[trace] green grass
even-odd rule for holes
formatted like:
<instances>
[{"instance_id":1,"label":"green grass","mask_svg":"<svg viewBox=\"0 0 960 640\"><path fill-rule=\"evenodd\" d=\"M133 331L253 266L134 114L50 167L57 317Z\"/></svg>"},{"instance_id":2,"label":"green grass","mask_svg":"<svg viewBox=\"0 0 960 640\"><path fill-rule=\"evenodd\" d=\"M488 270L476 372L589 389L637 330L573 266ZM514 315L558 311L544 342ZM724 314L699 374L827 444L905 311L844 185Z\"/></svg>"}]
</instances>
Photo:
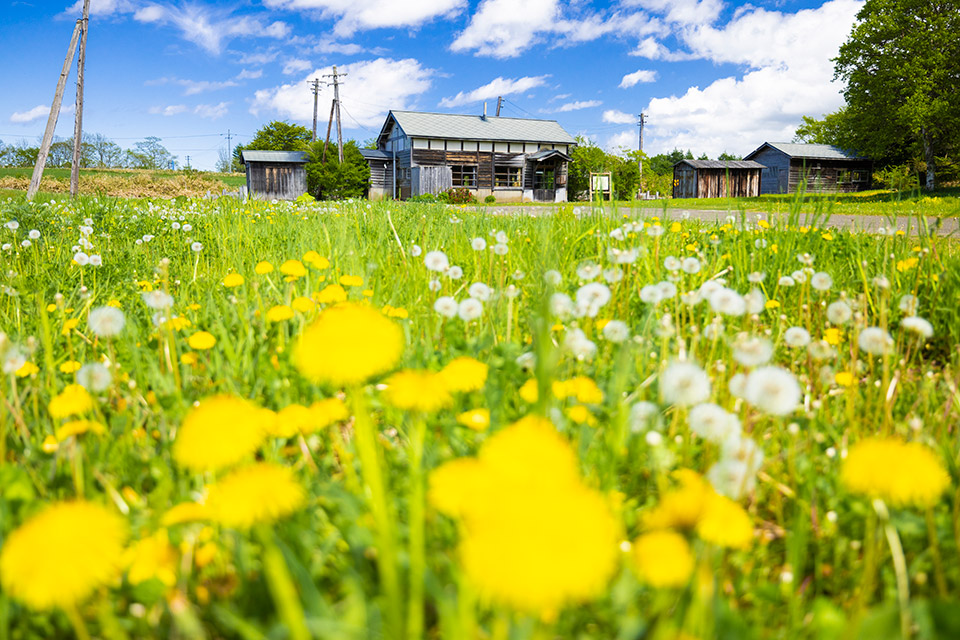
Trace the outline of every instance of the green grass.
<instances>
[{"instance_id":1,"label":"green grass","mask_svg":"<svg viewBox=\"0 0 960 640\"><path fill-rule=\"evenodd\" d=\"M918 638L956 637L960 566L957 443L960 322L960 244L939 238L800 231L774 219L768 230L751 223L651 225L651 214L632 213L625 219L565 205L553 216L496 216L493 212L410 203L292 203L56 197L6 200L0 192L0 223L17 220L17 231L1 226L0 319L2 362L33 365L3 375L0 398L0 555L15 531L46 506L83 497L119 515L131 539L161 541L130 552L142 562L110 571L69 610L34 611L9 587L33 578L31 572L1 576L0 638L104 637L286 638L371 638L528 640L725 638L773 640L898 637L903 614L919 625ZM272 411L343 397L351 417L318 429L284 414L293 435L265 438L237 466L268 462L290 470L305 500L293 513L252 528L227 524L212 510L199 522L163 523L171 507L208 498L230 471L194 472L173 451L196 402L229 393ZM716 477L752 531L747 549L728 549L675 519L696 568L672 587L652 586L629 550L683 468L707 475L717 462L734 463L748 439L764 454L759 470L747 470L735 488ZM341 276L360 277L340 294L353 303L398 309L404 350L389 371L346 386L305 378L293 353L303 331L330 313ZM921 443L948 472L950 487L927 508L875 503L840 480L846 454L860 441L878 434ZM436 372L463 355L489 365L486 384L423 413L399 408L382 389L389 373L405 368ZM700 365L711 380L706 398L737 417L739 436L721 444L693 435L690 408L665 401L664 368L680 358ZM440 484L450 497L468 487L489 519L456 521L426 492L437 468L481 452L506 481ZM84 416L104 425L104 433L55 438L66 419L52 417L49 402L77 379L73 367L107 362L110 375ZM765 396L739 397L737 375L754 369L745 357L769 349L770 363L792 374L802 394L781 416L760 409ZM382 336L347 327L310 356L312 362L346 366L383 357ZM533 597L567 582L595 585L572 602L531 612L502 594L516 584ZM755 309L740 315L719 315L709 302L684 303L710 279L752 298ZM434 308L441 295L464 301L475 281L494 289L478 319L443 318ZM550 420L550 443L518 439L495 454L483 447L527 415ZM45 573L47 590L98 565L97 544ZM90 310L109 304L121 308L127 324L115 339L98 338L88 325ZM576 297L588 280L610 300L572 315L550 308L553 293ZM38 560L70 547L85 523L30 540ZM229 450L248 412L203 423L218 432L207 451ZM858 349L858 337L868 326L888 330L893 344L879 357ZM903 296L916 296L916 313L932 323L933 336L923 341L900 325L910 312ZM583 517L585 504L614 520L601 549L581 545L603 518ZM463 273L460 278L427 270L422 253L441 249ZM915 486L930 471L899 477L898 460L887 460L873 481L896 478L901 488ZM470 544L491 521L504 536L478 561ZM602 394L556 395L553 383L588 377ZM86 226L101 267L74 262L81 226ZM474 431L457 422L461 411L489 409L490 428ZM169 291L174 307L158 315L141 296L148 289ZM790 328L806 329L818 347L789 346L785 336ZM826 306L841 299L855 316L835 326ZM217 338L210 350L192 349L189 338L200 330ZM631 338L614 343L602 327L624 322ZM288 259L306 263L304 275L287 278L279 271ZM694 274L675 269L672 259L695 257L701 266ZM813 271L833 278L826 291L811 287ZM591 582L592 574L611 553L616 566ZM679 293L652 304L650 285ZM638 418L639 402L653 403L650 419ZM668 568L682 567L680 555L658 558ZM244 283L228 289L222 279L234 272ZM547 286L547 270L559 272L560 284ZM444 395L431 385L413 398ZM500 586L482 593L483 576ZM524 526L497 519L512 512ZM506 251L493 252L500 231ZM23 246L31 229L41 237Z\"/></svg>"},{"instance_id":2,"label":"green grass","mask_svg":"<svg viewBox=\"0 0 960 640\"><path fill-rule=\"evenodd\" d=\"M97 176L95 175L130 177L140 174L146 174L159 179L170 179L180 175L189 175L196 172L190 171L115 169L102 169L88 168L81 170L81 176ZM246 184L244 174L212 172L200 172L204 176L220 180L233 188ZM2 167L0 171L0 178L7 176L19 176L32 177L33 168L25 167ZM70 178L71 172L70 168L45 168L44 177L66 180Z\"/></svg>"}]
</instances>

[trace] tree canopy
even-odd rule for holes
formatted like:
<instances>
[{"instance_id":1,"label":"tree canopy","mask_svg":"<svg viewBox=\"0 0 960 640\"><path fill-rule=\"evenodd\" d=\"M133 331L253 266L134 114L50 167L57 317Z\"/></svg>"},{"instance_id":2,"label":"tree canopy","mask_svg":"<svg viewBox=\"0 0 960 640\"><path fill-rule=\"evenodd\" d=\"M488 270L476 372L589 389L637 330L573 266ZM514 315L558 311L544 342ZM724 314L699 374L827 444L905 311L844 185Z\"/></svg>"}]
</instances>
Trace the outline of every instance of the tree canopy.
<instances>
[{"instance_id":1,"label":"tree canopy","mask_svg":"<svg viewBox=\"0 0 960 640\"><path fill-rule=\"evenodd\" d=\"M326 163L321 162L325 143L321 141L314 142L309 148L310 160L306 166L308 192L318 199L335 200L363 197L369 185L370 171L368 163L363 157L356 142L351 140L343 144L344 162L339 162L336 145L332 144L327 148Z\"/></svg>"},{"instance_id":2,"label":"tree canopy","mask_svg":"<svg viewBox=\"0 0 960 640\"><path fill-rule=\"evenodd\" d=\"M835 61L835 75L846 82L844 94L848 106L833 122L842 123L849 136L845 141L852 149L882 162L902 162L913 156L922 157L926 165L926 188L934 189L937 157L957 150L960 145L960 23L960 0L867 0L857 16L857 22ZM829 128L805 122L804 135L830 137Z\"/></svg>"},{"instance_id":3,"label":"tree canopy","mask_svg":"<svg viewBox=\"0 0 960 640\"><path fill-rule=\"evenodd\" d=\"M306 151L311 143L312 131L303 126L294 124L284 121L277 120L269 123L260 128L248 144L244 145L237 145L234 149L234 170L240 170L241 152L245 149L275 151Z\"/></svg>"}]
</instances>

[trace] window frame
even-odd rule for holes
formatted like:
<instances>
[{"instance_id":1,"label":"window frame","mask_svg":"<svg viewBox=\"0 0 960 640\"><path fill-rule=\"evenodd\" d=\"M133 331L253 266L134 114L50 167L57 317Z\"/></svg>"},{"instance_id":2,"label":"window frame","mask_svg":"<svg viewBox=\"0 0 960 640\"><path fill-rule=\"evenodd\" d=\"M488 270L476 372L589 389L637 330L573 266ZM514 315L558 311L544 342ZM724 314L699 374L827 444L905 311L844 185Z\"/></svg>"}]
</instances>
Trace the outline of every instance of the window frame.
<instances>
[{"instance_id":1,"label":"window frame","mask_svg":"<svg viewBox=\"0 0 960 640\"><path fill-rule=\"evenodd\" d=\"M451 165L451 183L454 188L462 188L473 189L477 188L478 165L474 164L463 164L459 165Z\"/></svg>"},{"instance_id":2,"label":"window frame","mask_svg":"<svg viewBox=\"0 0 960 640\"><path fill-rule=\"evenodd\" d=\"M506 165L495 165L494 170L494 188L522 188L522 168Z\"/></svg>"}]
</instances>

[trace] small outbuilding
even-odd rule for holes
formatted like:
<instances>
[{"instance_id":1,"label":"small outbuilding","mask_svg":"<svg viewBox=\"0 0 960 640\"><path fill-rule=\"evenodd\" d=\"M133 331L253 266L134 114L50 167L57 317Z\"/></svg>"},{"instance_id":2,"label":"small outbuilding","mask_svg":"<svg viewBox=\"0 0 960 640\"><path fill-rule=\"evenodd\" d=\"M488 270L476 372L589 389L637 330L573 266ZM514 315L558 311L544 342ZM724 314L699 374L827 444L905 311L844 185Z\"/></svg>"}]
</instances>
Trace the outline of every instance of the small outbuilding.
<instances>
[{"instance_id":1,"label":"small outbuilding","mask_svg":"<svg viewBox=\"0 0 960 640\"><path fill-rule=\"evenodd\" d=\"M760 194L781 194L796 193L802 185L804 191L815 193L844 193L868 190L871 185L872 161L830 145L798 143L776 143L766 142L744 158L761 163L764 167L761 177Z\"/></svg>"},{"instance_id":2,"label":"small outbuilding","mask_svg":"<svg viewBox=\"0 0 960 640\"><path fill-rule=\"evenodd\" d=\"M246 169L247 192L250 198L273 200L293 200L307 192L307 184L305 167L308 157L306 152L249 150L242 150L241 157Z\"/></svg>"},{"instance_id":3,"label":"small outbuilding","mask_svg":"<svg viewBox=\"0 0 960 640\"><path fill-rule=\"evenodd\" d=\"M693 198L754 197L760 194L761 173L765 166L753 161L733 161L693 160L685 159L674 164L673 198Z\"/></svg>"}]
</instances>

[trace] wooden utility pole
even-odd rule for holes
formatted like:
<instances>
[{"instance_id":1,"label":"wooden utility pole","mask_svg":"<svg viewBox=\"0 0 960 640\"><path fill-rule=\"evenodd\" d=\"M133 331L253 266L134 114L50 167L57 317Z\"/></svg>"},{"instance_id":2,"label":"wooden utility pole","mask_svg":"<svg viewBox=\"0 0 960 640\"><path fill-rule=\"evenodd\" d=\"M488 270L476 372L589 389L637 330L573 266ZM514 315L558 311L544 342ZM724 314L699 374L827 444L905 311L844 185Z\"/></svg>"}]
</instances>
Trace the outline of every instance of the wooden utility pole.
<instances>
[{"instance_id":1,"label":"wooden utility pole","mask_svg":"<svg viewBox=\"0 0 960 640\"><path fill-rule=\"evenodd\" d=\"M84 86L85 56L89 19L90 0L85 0L83 8L79 55L77 75L77 86L75 116L74 143L73 155L71 167L71 176L70 191L72 198L77 196L79 189L79 172L81 159Z\"/></svg>"},{"instance_id":2,"label":"wooden utility pole","mask_svg":"<svg viewBox=\"0 0 960 640\"><path fill-rule=\"evenodd\" d=\"M639 150L642 154L643 148L643 132L647 117L642 111L639 115L638 125L639 129ZM643 168L642 157L638 158L639 172L641 183L641 187L642 189Z\"/></svg>"},{"instance_id":3,"label":"wooden utility pole","mask_svg":"<svg viewBox=\"0 0 960 640\"><path fill-rule=\"evenodd\" d=\"M59 114L65 87L81 30L82 21L78 20L76 24L56 89L48 120L41 144L37 160L27 194L27 199L32 200L39 188L45 164L51 145Z\"/></svg>"},{"instance_id":4,"label":"wooden utility pole","mask_svg":"<svg viewBox=\"0 0 960 640\"><path fill-rule=\"evenodd\" d=\"M330 116L329 114L325 143L323 149L321 162L325 165L326 159L327 148L329 144L331 132L331 127L334 115L336 104L335 98L331 103Z\"/></svg>"},{"instance_id":5,"label":"wooden utility pole","mask_svg":"<svg viewBox=\"0 0 960 640\"><path fill-rule=\"evenodd\" d=\"M314 99L313 110L313 120L312 137L311 142L316 142L318 107L318 96L320 88L320 79L315 79L307 83L312 87Z\"/></svg>"},{"instance_id":6,"label":"wooden utility pole","mask_svg":"<svg viewBox=\"0 0 960 640\"><path fill-rule=\"evenodd\" d=\"M339 88L340 78L344 77L348 74L339 74L334 64L332 74L325 75L322 77L333 77L332 82L327 84L334 86L334 104L336 112L338 148L338 158L340 163L343 164L343 150L339 92ZM328 131L329 129L329 121L328 123Z\"/></svg>"},{"instance_id":7,"label":"wooden utility pole","mask_svg":"<svg viewBox=\"0 0 960 640\"><path fill-rule=\"evenodd\" d=\"M498 96L496 112L496 117L499 117L500 115L503 98L502 96Z\"/></svg>"}]
</instances>

